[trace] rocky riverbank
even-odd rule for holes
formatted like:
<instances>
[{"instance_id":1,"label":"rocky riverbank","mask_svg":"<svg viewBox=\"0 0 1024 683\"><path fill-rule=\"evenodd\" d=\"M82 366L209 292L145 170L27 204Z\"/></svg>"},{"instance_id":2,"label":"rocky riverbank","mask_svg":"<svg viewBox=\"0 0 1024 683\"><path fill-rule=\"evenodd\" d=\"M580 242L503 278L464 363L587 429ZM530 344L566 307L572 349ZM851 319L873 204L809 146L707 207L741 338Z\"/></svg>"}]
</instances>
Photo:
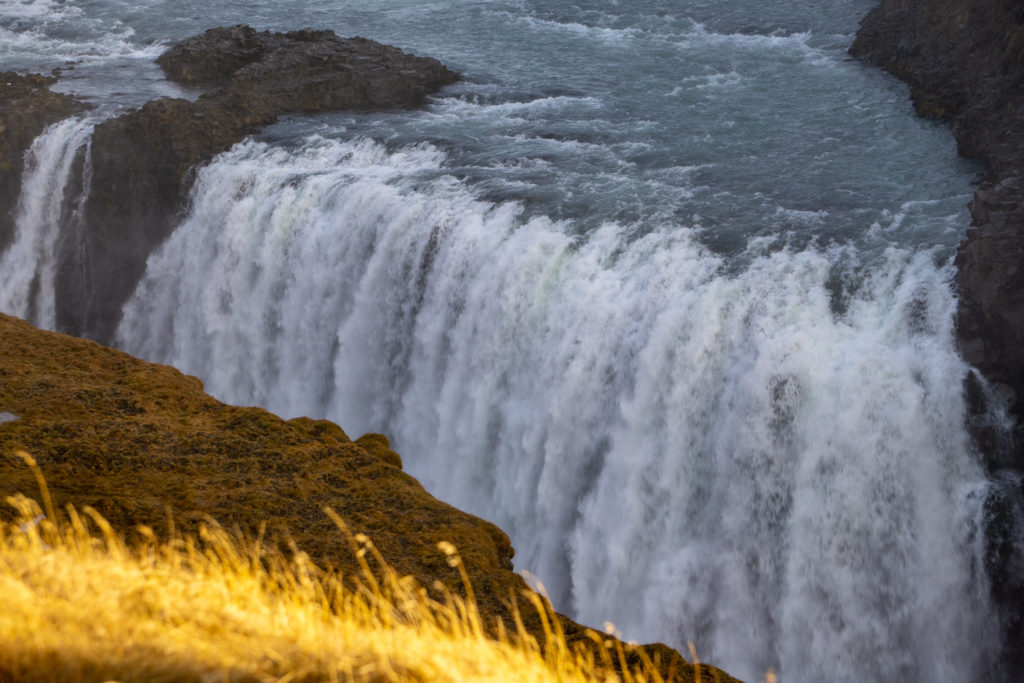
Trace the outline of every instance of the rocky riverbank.
<instances>
[{"instance_id":1,"label":"rocky riverbank","mask_svg":"<svg viewBox=\"0 0 1024 683\"><path fill-rule=\"evenodd\" d=\"M955 136L960 154L984 161L987 169L970 205L972 223L956 257L959 302L956 331L964 358L982 372L992 390L988 392L971 377L966 386L977 440L995 480L1004 484L991 495L987 561L994 597L1001 606L1007 631L1005 659L1011 681L1024 679L1024 560L1011 537L1020 533L1024 512L1020 474L1024 471L1024 251L1024 5L1018 0L884 0L865 18L850 53L883 68L908 83L918 114L947 122ZM1016 426L1011 433L993 424L988 414L993 395L1006 402Z\"/></svg>"}]
</instances>

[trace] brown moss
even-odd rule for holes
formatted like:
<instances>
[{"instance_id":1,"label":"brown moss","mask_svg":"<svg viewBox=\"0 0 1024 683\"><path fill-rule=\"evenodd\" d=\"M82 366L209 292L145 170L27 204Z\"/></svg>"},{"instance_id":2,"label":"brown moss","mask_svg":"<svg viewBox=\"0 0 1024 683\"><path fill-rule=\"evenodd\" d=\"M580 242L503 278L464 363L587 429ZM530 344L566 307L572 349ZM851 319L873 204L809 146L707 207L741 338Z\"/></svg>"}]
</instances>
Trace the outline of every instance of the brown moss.
<instances>
[{"instance_id":1,"label":"brown moss","mask_svg":"<svg viewBox=\"0 0 1024 683\"><path fill-rule=\"evenodd\" d=\"M397 468L401 469L402 463L400 455L391 449L389 440L385 435L373 433L362 435L355 442L365 450Z\"/></svg>"},{"instance_id":2,"label":"brown moss","mask_svg":"<svg viewBox=\"0 0 1024 683\"><path fill-rule=\"evenodd\" d=\"M319 563L357 574L356 562L347 541L323 511L328 505L339 513L353 533L366 533L396 571L414 576L426 587L438 580L456 588L460 578L436 545L445 540L458 547L488 625L498 616L510 624L510 599L526 590L525 582L511 570L513 550L507 535L494 525L436 500L412 477L401 471L401 459L384 435L367 434L352 442L341 428L329 421L300 418L286 421L262 409L228 406L203 393L201 382L170 367L147 363L89 341L39 330L18 319L0 314L0 411L14 413L20 419L0 425L0 499L17 493L36 494L34 475L15 453L19 448L37 457L58 506L94 507L118 529L146 525L165 533L170 525L190 531L208 517L248 535L257 535L262 524L268 540L297 545ZM672 650L662 647L651 650L680 672L679 680L688 680L694 671ZM571 641L585 639L583 628L567 619L563 620ZM11 519L14 510L0 506L0 514ZM520 608L528 618L532 609L520 599ZM715 670L721 681L735 680ZM539 631L539 622L527 619Z\"/></svg>"}]
</instances>

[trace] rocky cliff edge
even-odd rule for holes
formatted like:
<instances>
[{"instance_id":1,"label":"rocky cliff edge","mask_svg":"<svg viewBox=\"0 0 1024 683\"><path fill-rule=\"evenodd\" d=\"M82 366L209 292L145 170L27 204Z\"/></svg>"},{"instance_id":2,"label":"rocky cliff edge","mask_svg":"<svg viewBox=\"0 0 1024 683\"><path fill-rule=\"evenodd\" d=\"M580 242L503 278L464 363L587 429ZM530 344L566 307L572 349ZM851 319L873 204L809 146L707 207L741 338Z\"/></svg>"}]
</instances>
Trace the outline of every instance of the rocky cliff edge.
<instances>
[{"instance_id":1,"label":"rocky cliff edge","mask_svg":"<svg viewBox=\"0 0 1024 683\"><path fill-rule=\"evenodd\" d=\"M323 510L328 505L339 513L353 532L368 535L391 566L428 587L438 580L455 589L462 584L437 544L443 540L454 544L463 558L486 624L493 627L498 617L514 629L510 605L516 599L531 633L543 632L534 609L523 595L530 588L512 569L513 550L507 535L494 525L438 501L402 469L401 459L383 435L371 434L352 440L333 422L303 418L284 420L262 409L228 406L204 394L201 382L170 367L147 363L87 340L38 330L18 319L0 314L0 501L18 492L38 497L35 477L16 452L21 449L37 458L57 505L92 506L123 533L144 524L165 536L173 523L178 532L194 531L209 518L253 538L264 528L267 541L287 548L292 542L318 562L357 576L359 571L351 546ZM643 651L679 681L694 680L695 669L665 645L647 645ZM591 642L582 626L561 617L569 642ZM736 681L713 667L701 665L703 680ZM0 504L0 516L13 520L14 508ZM630 649L630 664L639 663L639 651Z\"/></svg>"}]
</instances>

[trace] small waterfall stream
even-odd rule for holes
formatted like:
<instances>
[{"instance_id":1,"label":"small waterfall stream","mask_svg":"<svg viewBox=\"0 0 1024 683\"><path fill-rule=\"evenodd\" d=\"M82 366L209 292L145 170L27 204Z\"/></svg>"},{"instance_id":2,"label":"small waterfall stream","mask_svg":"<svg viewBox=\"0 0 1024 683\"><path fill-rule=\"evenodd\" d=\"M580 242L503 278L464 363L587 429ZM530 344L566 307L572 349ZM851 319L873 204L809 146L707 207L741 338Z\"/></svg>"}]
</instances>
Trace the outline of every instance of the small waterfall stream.
<instances>
[{"instance_id":1,"label":"small waterfall stream","mask_svg":"<svg viewBox=\"0 0 1024 683\"><path fill-rule=\"evenodd\" d=\"M19 203L15 215L15 231L12 242L0 255L0 310L26 319L39 327L56 329L56 280L62 248L73 238L81 215L82 204L89 191L89 147L94 122L87 119L72 118L48 127L34 142L27 155ZM80 160L81 191L78 197L68 197L76 160Z\"/></svg>"}]
</instances>

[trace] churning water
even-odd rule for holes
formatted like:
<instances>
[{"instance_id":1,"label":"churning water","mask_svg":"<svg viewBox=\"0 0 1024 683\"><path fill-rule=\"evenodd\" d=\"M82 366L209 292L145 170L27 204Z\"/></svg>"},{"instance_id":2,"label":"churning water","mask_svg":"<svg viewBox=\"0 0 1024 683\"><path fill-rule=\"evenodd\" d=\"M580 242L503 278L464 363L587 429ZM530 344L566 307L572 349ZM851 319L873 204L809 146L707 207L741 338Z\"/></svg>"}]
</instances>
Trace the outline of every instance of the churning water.
<instances>
[{"instance_id":1,"label":"churning water","mask_svg":"<svg viewBox=\"0 0 1024 683\"><path fill-rule=\"evenodd\" d=\"M412 472L438 497L500 524L517 548L516 565L541 577L557 607L592 625L612 620L627 638L695 644L701 657L754 681L772 666L788 681L960 681L980 677L1000 644L984 568L983 504L988 483L965 430L962 380L968 369L954 347L950 257L964 227L972 168L957 158L948 132L914 117L903 87L844 55L869 0L715 1L426 0L342 2L33 2L0 9L0 55L16 68L48 68L75 61L60 87L94 99L103 113L175 90L149 64L160 45L218 24L250 23L259 28L323 27L374 38L442 59L467 77L416 111L291 117L220 156L198 173L187 215L169 240L155 251L117 329L120 348L201 376L210 392L233 403L257 403L286 416L329 416L351 433L386 432ZM45 200L76 149L87 149L89 122L69 122L50 129L33 148L13 243L4 254L0 308L52 325L52 239Z\"/></svg>"}]
</instances>

